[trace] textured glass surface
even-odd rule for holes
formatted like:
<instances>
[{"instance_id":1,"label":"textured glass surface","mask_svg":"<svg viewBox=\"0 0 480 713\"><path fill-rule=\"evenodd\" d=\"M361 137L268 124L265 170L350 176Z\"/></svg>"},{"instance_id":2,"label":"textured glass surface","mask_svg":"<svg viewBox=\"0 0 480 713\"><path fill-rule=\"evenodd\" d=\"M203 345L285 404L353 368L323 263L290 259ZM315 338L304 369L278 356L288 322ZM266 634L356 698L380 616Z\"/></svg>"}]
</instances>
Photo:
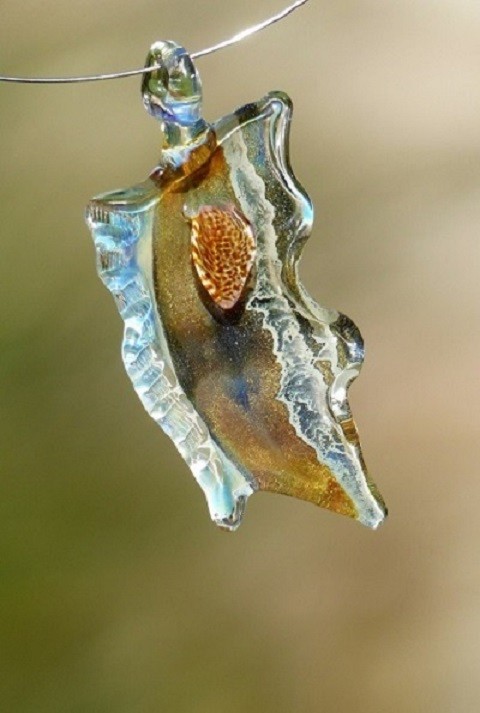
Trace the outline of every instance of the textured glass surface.
<instances>
[{"instance_id":1,"label":"textured glass surface","mask_svg":"<svg viewBox=\"0 0 480 713\"><path fill-rule=\"evenodd\" d=\"M142 88L146 108L162 125L164 143L160 161L147 181L134 187L97 197L88 206L87 218L95 240L99 275L112 293L125 324L123 358L132 383L149 414L173 440L205 494L213 521L231 530L239 525L247 498L258 489L294 496L356 519L374 529L385 517L384 503L368 476L347 399L348 386L359 372L364 357L362 336L351 320L333 310L318 306L302 287L296 271L301 250L312 229L312 203L293 175L288 158L288 134L292 108L287 96L276 91L209 126L201 116L201 84L193 64L183 48L169 41L153 46L146 64L159 63L159 69L145 76Z\"/></svg>"}]
</instances>

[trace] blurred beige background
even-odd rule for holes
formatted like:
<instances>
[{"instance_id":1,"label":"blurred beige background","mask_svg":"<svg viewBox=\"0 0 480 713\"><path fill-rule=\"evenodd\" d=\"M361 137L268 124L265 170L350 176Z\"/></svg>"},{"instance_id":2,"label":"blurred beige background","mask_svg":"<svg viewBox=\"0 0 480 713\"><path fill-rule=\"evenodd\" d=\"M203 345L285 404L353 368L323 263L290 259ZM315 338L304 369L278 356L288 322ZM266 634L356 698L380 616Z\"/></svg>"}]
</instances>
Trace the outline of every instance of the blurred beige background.
<instances>
[{"instance_id":1,"label":"blurred beige background","mask_svg":"<svg viewBox=\"0 0 480 713\"><path fill-rule=\"evenodd\" d=\"M211 526L201 493L169 441L142 410L118 357L122 327L111 298L95 275L92 241L83 222L83 207L93 194L141 181L155 164L159 148L158 129L142 110L138 79L63 88L0 86L1 223L1 292L0 709L14 713L282 713L301 712L476 713L480 708L479 406L480 62L480 4L473 0L314 0L290 19L241 46L200 61L207 117L213 119L276 88L293 97L292 163L316 205L316 228L306 250L301 274L316 300L344 311L359 324L367 343L367 361L351 395L367 461L388 503L391 519L377 533L301 502L262 494L251 499L242 529L234 535L224 535ZM0 66L2 72L32 75L73 74L142 66L149 45L156 39L176 39L195 51L279 10L284 0L124 1L3 0L0 5Z\"/></svg>"}]
</instances>

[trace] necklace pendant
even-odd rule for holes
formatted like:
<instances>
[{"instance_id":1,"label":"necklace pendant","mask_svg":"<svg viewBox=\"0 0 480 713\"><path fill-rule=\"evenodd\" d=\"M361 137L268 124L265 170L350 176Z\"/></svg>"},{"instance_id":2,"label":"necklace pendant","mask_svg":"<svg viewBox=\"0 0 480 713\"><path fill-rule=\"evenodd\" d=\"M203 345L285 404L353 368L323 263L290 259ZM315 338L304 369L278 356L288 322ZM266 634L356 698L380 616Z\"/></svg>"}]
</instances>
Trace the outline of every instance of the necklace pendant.
<instances>
[{"instance_id":1,"label":"necklace pendant","mask_svg":"<svg viewBox=\"0 0 480 713\"><path fill-rule=\"evenodd\" d=\"M386 516L385 505L367 473L347 398L348 386L359 373L364 354L362 337L352 321L337 312L317 305L299 282L297 268L302 246L310 234L313 217L312 204L291 170L287 153L292 106L286 94L275 92L209 125L201 115L201 83L194 64L184 49L173 42L158 42L151 49L146 63L159 69L144 75L142 87L145 108L162 124L163 146L159 163L145 182L125 190L97 196L88 205L87 218L95 242L99 275L112 294L125 324L122 354L126 370L146 410L174 442L206 496L211 517L219 526L232 530L239 526L248 497L257 490L281 493L303 499L376 528Z\"/></svg>"}]
</instances>

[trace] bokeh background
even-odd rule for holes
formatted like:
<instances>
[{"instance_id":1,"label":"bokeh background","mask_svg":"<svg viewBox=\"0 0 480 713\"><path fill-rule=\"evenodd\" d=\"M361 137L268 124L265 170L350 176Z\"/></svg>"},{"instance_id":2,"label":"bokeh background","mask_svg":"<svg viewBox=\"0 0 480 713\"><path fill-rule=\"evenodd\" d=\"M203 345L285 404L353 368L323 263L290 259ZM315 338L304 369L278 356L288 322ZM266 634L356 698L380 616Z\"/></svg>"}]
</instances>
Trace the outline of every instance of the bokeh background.
<instances>
[{"instance_id":1,"label":"bokeh background","mask_svg":"<svg viewBox=\"0 0 480 713\"><path fill-rule=\"evenodd\" d=\"M278 87L293 97L292 163L317 206L315 230L305 252L301 275L317 300L346 312L360 325L367 344L367 361L350 394L367 461L392 513L379 532L288 498L259 494L250 500L244 524L235 535L222 534L210 523L202 495L171 444L144 412L123 370L119 355L122 326L111 298L96 276L92 243L83 221L83 207L92 195L142 180L156 163L160 134L141 106L138 79L70 87L0 86L1 381L0 616L0 709L14 713L274 713L308 712L475 713L480 709L479 405L480 61L480 4L474 0L314 0L291 18L242 45L200 61L205 91L205 113L211 120ZM283 0L101 1L1 0L0 66L3 73L34 75L75 74L141 66L151 42L171 37L196 51L280 10Z\"/></svg>"}]
</instances>

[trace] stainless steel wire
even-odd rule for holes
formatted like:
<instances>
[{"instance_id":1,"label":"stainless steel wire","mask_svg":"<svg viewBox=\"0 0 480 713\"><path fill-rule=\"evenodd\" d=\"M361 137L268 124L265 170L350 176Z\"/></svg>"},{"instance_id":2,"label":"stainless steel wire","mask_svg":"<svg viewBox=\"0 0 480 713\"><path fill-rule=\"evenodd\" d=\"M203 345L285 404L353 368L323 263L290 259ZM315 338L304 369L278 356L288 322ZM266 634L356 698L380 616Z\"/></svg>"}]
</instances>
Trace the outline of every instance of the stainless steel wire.
<instances>
[{"instance_id":1,"label":"stainless steel wire","mask_svg":"<svg viewBox=\"0 0 480 713\"><path fill-rule=\"evenodd\" d=\"M0 82L4 82L28 84L67 84L104 81L129 77L155 71L156 65L153 66L116 72L91 75L67 77L20 77L0 75ZM224 49L230 46L240 42L253 35L281 21L300 7L306 4L310 0L298 0L278 13L259 23L236 34L232 37L208 48L192 53L191 56L193 59L203 57Z\"/></svg>"}]
</instances>

